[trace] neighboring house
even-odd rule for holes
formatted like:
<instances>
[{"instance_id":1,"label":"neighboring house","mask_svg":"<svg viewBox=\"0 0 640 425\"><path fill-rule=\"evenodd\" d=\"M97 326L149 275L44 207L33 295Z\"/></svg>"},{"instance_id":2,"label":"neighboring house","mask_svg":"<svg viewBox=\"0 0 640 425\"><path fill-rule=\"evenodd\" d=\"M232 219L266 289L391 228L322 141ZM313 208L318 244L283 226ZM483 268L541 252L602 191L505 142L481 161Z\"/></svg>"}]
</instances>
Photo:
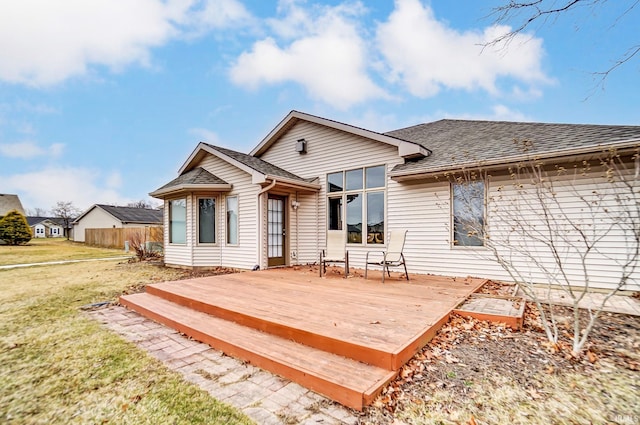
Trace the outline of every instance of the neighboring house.
<instances>
[{"instance_id":1,"label":"neighboring house","mask_svg":"<svg viewBox=\"0 0 640 425\"><path fill-rule=\"evenodd\" d=\"M457 276L472 275L511 281L508 274L478 246L458 241L453 229L457 219L453 200L456 183L440 176L480 164L485 168L496 170L495 177L479 185L485 197L492 196L509 183L508 166L533 156L565 163L601 152L606 148L637 148L640 144L640 126L618 126L443 120L402 129L383 134L292 110L248 155L205 143L199 144L179 170L179 177L149 194L164 201L165 263L185 267L229 266L247 269L317 262L329 229L344 230L351 266L364 268L366 252L384 250L386 234L392 229L408 229L405 251L409 272ZM592 286L606 288L616 284L610 278L607 262L597 263ZM638 290L638 270L624 289ZM526 153L514 140L527 140L534 143ZM491 225L491 211L485 211L481 218ZM542 280L546 277L532 270L532 278ZM594 174L591 181L601 185L600 176ZM617 254L614 242L611 255ZM539 261L553 262L551 257Z\"/></svg>"},{"instance_id":2,"label":"neighboring house","mask_svg":"<svg viewBox=\"0 0 640 425\"><path fill-rule=\"evenodd\" d=\"M69 229L65 230L63 219L55 217L39 217L27 216L27 221L32 230L34 238L61 237L66 236Z\"/></svg>"},{"instance_id":3,"label":"neighboring house","mask_svg":"<svg viewBox=\"0 0 640 425\"><path fill-rule=\"evenodd\" d=\"M91 207L73 221L73 229L74 241L81 242L85 242L85 229L102 228L121 228L151 226L162 226L163 214L161 210L96 204Z\"/></svg>"},{"instance_id":4,"label":"neighboring house","mask_svg":"<svg viewBox=\"0 0 640 425\"><path fill-rule=\"evenodd\" d=\"M25 212L18 195L12 194L0 194L0 217L4 216L8 211L16 210L25 216Z\"/></svg>"}]
</instances>

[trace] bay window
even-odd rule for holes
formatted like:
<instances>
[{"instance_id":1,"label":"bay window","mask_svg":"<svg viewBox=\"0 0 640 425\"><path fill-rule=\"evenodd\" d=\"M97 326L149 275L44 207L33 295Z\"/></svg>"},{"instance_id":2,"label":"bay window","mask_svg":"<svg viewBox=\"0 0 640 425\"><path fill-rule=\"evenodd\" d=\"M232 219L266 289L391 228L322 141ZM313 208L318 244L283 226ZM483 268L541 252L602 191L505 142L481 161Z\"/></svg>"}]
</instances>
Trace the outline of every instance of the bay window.
<instances>
[{"instance_id":1,"label":"bay window","mask_svg":"<svg viewBox=\"0 0 640 425\"><path fill-rule=\"evenodd\" d=\"M216 243L216 198L198 198L198 243L203 244L211 244Z\"/></svg>"},{"instance_id":2,"label":"bay window","mask_svg":"<svg viewBox=\"0 0 640 425\"><path fill-rule=\"evenodd\" d=\"M168 200L169 210L169 242L176 244L186 244L186 199L180 199Z\"/></svg>"}]
</instances>

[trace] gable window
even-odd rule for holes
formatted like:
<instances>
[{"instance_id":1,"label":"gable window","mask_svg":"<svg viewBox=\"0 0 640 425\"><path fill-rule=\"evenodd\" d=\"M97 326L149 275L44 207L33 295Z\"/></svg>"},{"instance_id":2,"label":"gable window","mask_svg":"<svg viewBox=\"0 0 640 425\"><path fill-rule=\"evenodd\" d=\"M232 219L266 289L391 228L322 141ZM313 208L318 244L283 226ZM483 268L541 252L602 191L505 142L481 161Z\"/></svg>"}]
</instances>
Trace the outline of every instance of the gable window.
<instances>
[{"instance_id":1,"label":"gable window","mask_svg":"<svg viewBox=\"0 0 640 425\"><path fill-rule=\"evenodd\" d=\"M453 233L454 245L459 246L483 246L484 229L485 223L485 181L471 181L473 182L456 183L452 183L452 207Z\"/></svg>"},{"instance_id":2,"label":"gable window","mask_svg":"<svg viewBox=\"0 0 640 425\"><path fill-rule=\"evenodd\" d=\"M226 243L232 245L238 244L238 196L230 196L226 198L226 236L227 234Z\"/></svg>"},{"instance_id":3,"label":"gable window","mask_svg":"<svg viewBox=\"0 0 640 425\"><path fill-rule=\"evenodd\" d=\"M203 244L211 244L216 243L216 198L198 198L198 243Z\"/></svg>"},{"instance_id":4,"label":"gable window","mask_svg":"<svg viewBox=\"0 0 640 425\"><path fill-rule=\"evenodd\" d=\"M347 243L356 244L362 244L365 240L367 244L384 244L385 188L385 165L372 167L362 168L327 174L328 208L328 230L342 230L345 222Z\"/></svg>"},{"instance_id":5,"label":"gable window","mask_svg":"<svg viewBox=\"0 0 640 425\"><path fill-rule=\"evenodd\" d=\"M169 242L176 244L186 244L186 199L182 198L182 199L169 200Z\"/></svg>"}]
</instances>

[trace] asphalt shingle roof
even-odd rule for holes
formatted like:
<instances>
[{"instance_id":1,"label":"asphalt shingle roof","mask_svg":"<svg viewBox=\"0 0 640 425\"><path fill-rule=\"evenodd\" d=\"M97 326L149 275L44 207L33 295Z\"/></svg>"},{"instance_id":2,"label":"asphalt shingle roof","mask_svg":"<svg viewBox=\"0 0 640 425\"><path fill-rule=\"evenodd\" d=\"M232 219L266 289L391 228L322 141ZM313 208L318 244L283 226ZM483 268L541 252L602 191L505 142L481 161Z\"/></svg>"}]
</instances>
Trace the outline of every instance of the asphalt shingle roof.
<instances>
[{"instance_id":1,"label":"asphalt shingle roof","mask_svg":"<svg viewBox=\"0 0 640 425\"><path fill-rule=\"evenodd\" d=\"M161 210L129 207L116 206L97 204L96 206L101 208L124 223L139 223L158 224L162 224L163 220L163 213Z\"/></svg>"},{"instance_id":2,"label":"asphalt shingle roof","mask_svg":"<svg viewBox=\"0 0 640 425\"><path fill-rule=\"evenodd\" d=\"M29 225L29 226L33 226L44 221L48 221L54 224L64 227L64 221L62 218L56 217L49 217L31 216L27 216L26 218ZM72 218L69 222L71 223L73 220Z\"/></svg>"},{"instance_id":3,"label":"asphalt shingle roof","mask_svg":"<svg viewBox=\"0 0 640 425\"><path fill-rule=\"evenodd\" d=\"M194 169L184 173L168 183L156 190L159 191L173 187L183 185L203 185L203 186L215 184L228 184L228 183L201 167L198 167Z\"/></svg>"},{"instance_id":4,"label":"asphalt shingle roof","mask_svg":"<svg viewBox=\"0 0 640 425\"><path fill-rule=\"evenodd\" d=\"M531 142L531 147L526 153L532 155L541 155L573 149L590 148L597 150L599 146L609 145L613 143L635 140L640 141L640 126L591 125L513 122L479 121L455 120L446 119L438 121L414 126L385 133L390 136L418 143L432 151L432 155L420 160L398 165L394 168L393 172L430 172L455 168L466 164L482 162L513 158L524 154L522 141Z\"/></svg>"},{"instance_id":5,"label":"asphalt shingle roof","mask_svg":"<svg viewBox=\"0 0 640 425\"><path fill-rule=\"evenodd\" d=\"M223 148L209 144L205 144L209 147L220 152L229 157L263 174L295 180L303 182L307 182L309 181L256 157L246 154Z\"/></svg>"}]
</instances>

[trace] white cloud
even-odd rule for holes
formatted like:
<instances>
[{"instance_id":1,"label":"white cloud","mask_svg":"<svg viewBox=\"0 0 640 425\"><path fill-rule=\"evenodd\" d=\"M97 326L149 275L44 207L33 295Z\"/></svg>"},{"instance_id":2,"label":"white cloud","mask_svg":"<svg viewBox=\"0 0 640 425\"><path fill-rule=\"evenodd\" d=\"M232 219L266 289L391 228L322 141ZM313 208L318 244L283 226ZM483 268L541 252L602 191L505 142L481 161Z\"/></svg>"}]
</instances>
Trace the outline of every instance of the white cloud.
<instances>
[{"instance_id":1,"label":"white cloud","mask_svg":"<svg viewBox=\"0 0 640 425\"><path fill-rule=\"evenodd\" d=\"M368 54L366 42L360 34L356 19L363 9L360 3L345 4L332 7L327 6L311 8L306 10L299 6L296 1L280 2L279 11L286 13L282 19L270 20L270 26L275 35L285 39L282 47L274 37L268 37L255 43L250 51L242 53L230 70L230 77L235 84L255 89L264 84L279 84L287 82L294 82L302 86L312 98L319 100L339 109L345 109L355 104L377 98L387 97L384 91L373 82L367 73Z\"/></svg>"},{"instance_id":2,"label":"white cloud","mask_svg":"<svg viewBox=\"0 0 640 425\"><path fill-rule=\"evenodd\" d=\"M377 44L390 69L388 77L391 82L402 84L412 95L420 97L432 97L444 88L469 90L482 89L492 94L498 94L496 80L501 77L507 77L530 84L549 82L548 78L541 69L541 61L544 53L541 39L525 35L517 35L509 46L499 46L483 49L483 44L508 31L508 27L492 26L480 31L467 31L461 32L436 19L431 8L423 4L418 0L396 0L394 10L387 21L378 25L376 37Z\"/></svg>"},{"instance_id":3,"label":"white cloud","mask_svg":"<svg viewBox=\"0 0 640 425\"><path fill-rule=\"evenodd\" d=\"M58 157L61 155L65 145L60 143L54 143L47 148L43 148L33 141L24 141L22 142L0 144L0 155L10 158L27 159L32 159L39 156L50 155L54 157Z\"/></svg>"},{"instance_id":4,"label":"white cloud","mask_svg":"<svg viewBox=\"0 0 640 425\"><path fill-rule=\"evenodd\" d=\"M221 140L217 133L213 131L203 128L193 128L188 130L188 133L198 138L198 142L202 141L203 142L211 144L220 146Z\"/></svg>"},{"instance_id":5,"label":"white cloud","mask_svg":"<svg viewBox=\"0 0 640 425\"><path fill-rule=\"evenodd\" d=\"M25 207L38 206L48 208L54 205L58 201L72 201L75 206L82 210L87 208L95 203L116 204L123 205L130 201L119 194L115 188L110 186L115 183L114 176L118 173L112 173L106 176L97 171L84 168L64 167L48 167L41 170L6 176L0 176L3 183L3 189L11 193L18 193ZM106 180L110 181L106 184L102 184Z\"/></svg>"},{"instance_id":6,"label":"white cloud","mask_svg":"<svg viewBox=\"0 0 640 425\"><path fill-rule=\"evenodd\" d=\"M196 0L94 0L89 2L84 0L66 0L60 3L44 0L21 0L3 3L0 18L0 80L36 86L41 86L59 83L70 77L85 74L92 66L105 66L115 71L134 63L148 65L150 61L150 49L165 44L172 38L217 27L227 27L240 20L246 19L248 14L242 5L236 0L208 0L204 2Z\"/></svg>"}]
</instances>

